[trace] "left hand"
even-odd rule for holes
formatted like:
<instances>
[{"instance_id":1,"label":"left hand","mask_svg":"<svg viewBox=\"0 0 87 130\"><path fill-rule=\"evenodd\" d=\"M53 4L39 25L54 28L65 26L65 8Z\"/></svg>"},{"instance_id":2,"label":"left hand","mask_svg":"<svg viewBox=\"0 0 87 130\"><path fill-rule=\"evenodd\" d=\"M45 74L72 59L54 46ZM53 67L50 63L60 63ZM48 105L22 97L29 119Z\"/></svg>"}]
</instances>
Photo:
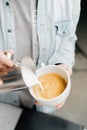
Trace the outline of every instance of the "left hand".
<instances>
[{"instance_id":1,"label":"left hand","mask_svg":"<svg viewBox=\"0 0 87 130\"><path fill-rule=\"evenodd\" d=\"M64 101L63 103L56 105L55 107L59 109L60 108L64 105ZM35 100L35 104L40 106L42 104L40 102L36 101Z\"/></svg>"},{"instance_id":2,"label":"left hand","mask_svg":"<svg viewBox=\"0 0 87 130\"><path fill-rule=\"evenodd\" d=\"M69 74L71 76L73 72L72 73L72 69L70 69L68 65L64 64L60 64L57 66L60 66L64 68ZM64 105L64 101L63 103L56 105L56 108L60 108Z\"/></svg>"},{"instance_id":3,"label":"left hand","mask_svg":"<svg viewBox=\"0 0 87 130\"><path fill-rule=\"evenodd\" d=\"M72 73L72 69L70 69L68 65L62 63L62 64L57 65L60 66L64 68L69 74L71 76L73 72Z\"/></svg>"},{"instance_id":4,"label":"left hand","mask_svg":"<svg viewBox=\"0 0 87 130\"><path fill-rule=\"evenodd\" d=\"M59 64L61 65L57 65L63 67L69 74L71 77L72 73L72 69L70 69L68 65L64 64ZM63 107L63 106L65 102L62 103L55 106L55 107L59 109L59 108ZM41 105L38 101L34 102L38 105Z\"/></svg>"}]
</instances>

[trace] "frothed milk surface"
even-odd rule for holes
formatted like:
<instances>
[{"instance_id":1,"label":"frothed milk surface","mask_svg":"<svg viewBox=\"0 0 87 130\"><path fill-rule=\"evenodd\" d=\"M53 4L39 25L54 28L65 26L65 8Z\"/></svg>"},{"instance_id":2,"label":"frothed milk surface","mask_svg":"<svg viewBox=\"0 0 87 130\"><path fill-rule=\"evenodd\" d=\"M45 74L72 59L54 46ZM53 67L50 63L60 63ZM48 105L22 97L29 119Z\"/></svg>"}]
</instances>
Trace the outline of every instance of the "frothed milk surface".
<instances>
[{"instance_id":1,"label":"frothed milk surface","mask_svg":"<svg viewBox=\"0 0 87 130\"><path fill-rule=\"evenodd\" d=\"M39 80L42 84L44 88L43 92L40 87L38 86L40 85L36 85L33 87L33 91L36 96L44 99L51 99L56 97L62 93L66 87L67 85L66 81L59 75L55 73L47 73L49 74L45 74L41 76L38 78Z\"/></svg>"}]
</instances>

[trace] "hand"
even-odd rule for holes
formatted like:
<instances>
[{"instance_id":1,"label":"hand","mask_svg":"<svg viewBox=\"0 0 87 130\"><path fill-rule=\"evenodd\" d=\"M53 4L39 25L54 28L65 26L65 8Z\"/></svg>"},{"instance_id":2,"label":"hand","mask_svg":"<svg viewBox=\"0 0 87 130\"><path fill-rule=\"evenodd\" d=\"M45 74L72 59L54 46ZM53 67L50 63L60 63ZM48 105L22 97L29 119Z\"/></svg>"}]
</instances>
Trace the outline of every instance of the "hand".
<instances>
[{"instance_id":1,"label":"hand","mask_svg":"<svg viewBox=\"0 0 87 130\"><path fill-rule=\"evenodd\" d=\"M72 69L70 69L68 65L64 64L60 64L57 66L60 66L64 68L69 74L71 76L73 72L72 73Z\"/></svg>"},{"instance_id":2,"label":"hand","mask_svg":"<svg viewBox=\"0 0 87 130\"><path fill-rule=\"evenodd\" d=\"M63 107L64 103L65 102L62 103L55 106L55 107L59 109L59 108ZM35 104L40 106L42 104L37 101L35 101Z\"/></svg>"},{"instance_id":3,"label":"hand","mask_svg":"<svg viewBox=\"0 0 87 130\"><path fill-rule=\"evenodd\" d=\"M57 66L62 66L69 74L71 77L72 73L72 69L70 69L68 65L64 64L61 64ZM65 102L62 103L55 106L55 107L59 109L59 108L63 107L63 106ZM41 105L38 101L34 102L38 105Z\"/></svg>"},{"instance_id":4,"label":"hand","mask_svg":"<svg viewBox=\"0 0 87 130\"><path fill-rule=\"evenodd\" d=\"M63 107L64 103L63 101L63 103L56 105L56 108L60 109L59 108Z\"/></svg>"},{"instance_id":5,"label":"hand","mask_svg":"<svg viewBox=\"0 0 87 130\"><path fill-rule=\"evenodd\" d=\"M13 62L7 58L7 57L4 52L0 51L0 75L3 76L1 75L6 75L10 70L13 65ZM11 50L7 51L13 55L13 51ZM0 86L3 82L0 78Z\"/></svg>"},{"instance_id":6,"label":"hand","mask_svg":"<svg viewBox=\"0 0 87 130\"><path fill-rule=\"evenodd\" d=\"M72 73L72 69L70 69L68 65L64 64L60 64L59 66L62 66L69 74L71 76L73 72ZM64 102L55 106L57 107L55 108L59 108L63 107L64 103Z\"/></svg>"}]
</instances>

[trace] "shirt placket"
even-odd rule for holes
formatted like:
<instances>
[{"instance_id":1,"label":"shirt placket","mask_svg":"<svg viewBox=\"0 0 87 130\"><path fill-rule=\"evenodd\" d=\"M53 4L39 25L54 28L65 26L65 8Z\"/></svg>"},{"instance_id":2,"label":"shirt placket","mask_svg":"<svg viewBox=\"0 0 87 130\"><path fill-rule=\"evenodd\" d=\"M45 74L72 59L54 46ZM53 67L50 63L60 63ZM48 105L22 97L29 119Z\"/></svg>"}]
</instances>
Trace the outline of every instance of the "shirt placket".
<instances>
[{"instance_id":1,"label":"shirt placket","mask_svg":"<svg viewBox=\"0 0 87 130\"><path fill-rule=\"evenodd\" d=\"M37 26L36 28L37 22L37 11L36 4L37 0L33 0L31 6L32 6L31 10L32 9L31 13L32 11L32 43L33 55L33 59L36 64L37 64L38 54L38 46L37 33Z\"/></svg>"},{"instance_id":2,"label":"shirt placket","mask_svg":"<svg viewBox=\"0 0 87 130\"><path fill-rule=\"evenodd\" d=\"M46 65L47 64L46 61L47 48L46 37L46 18L45 14L46 16L45 9L45 3L44 5L45 1L41 0L38 2L38 6L37 19L37 29L39 41L39 52L40 50L39 54L39 58L38 62L39 66L43 61Z\"/></svg>"},{"instance_id":3,"label":"shirt placket","mask_svg":"<svg viewBox=\"0 0 87 130\"><path fill-rule=\"evenodd\" d=\"M6 28L5 32L6 30L7 40L7 50L12 49L14 50L14 58L16 55L16 45L15 32L14 18L14 14L12 6L12 1L8 0L4 0L5 11L6 21Z\"/></svg>"}]
</instances>

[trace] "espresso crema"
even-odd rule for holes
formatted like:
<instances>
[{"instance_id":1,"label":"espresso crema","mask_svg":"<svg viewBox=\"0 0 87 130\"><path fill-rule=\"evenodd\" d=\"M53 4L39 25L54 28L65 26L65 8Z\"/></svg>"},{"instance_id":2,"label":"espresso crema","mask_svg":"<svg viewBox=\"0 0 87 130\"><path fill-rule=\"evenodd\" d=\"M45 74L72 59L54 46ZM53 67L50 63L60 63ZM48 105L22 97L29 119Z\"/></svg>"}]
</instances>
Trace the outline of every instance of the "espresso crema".
<instances>
[{"instance_id":1,"label":"espresso crema","mask_svg":"<svg viewBox=\"0 0 87 130\"><path fill-rule=\"evenodd\" d=\"M43 75L38 78L41 83L42 83L44 90L42 91L40 87L38 86L40 85L36 85L33 87L33 91L35 95L36 96L40 98L47 99L51 99L56 97L62 93L66 87L67 84L63 77L55 73L50 73Z\"/></svg>"}]
</instances>

